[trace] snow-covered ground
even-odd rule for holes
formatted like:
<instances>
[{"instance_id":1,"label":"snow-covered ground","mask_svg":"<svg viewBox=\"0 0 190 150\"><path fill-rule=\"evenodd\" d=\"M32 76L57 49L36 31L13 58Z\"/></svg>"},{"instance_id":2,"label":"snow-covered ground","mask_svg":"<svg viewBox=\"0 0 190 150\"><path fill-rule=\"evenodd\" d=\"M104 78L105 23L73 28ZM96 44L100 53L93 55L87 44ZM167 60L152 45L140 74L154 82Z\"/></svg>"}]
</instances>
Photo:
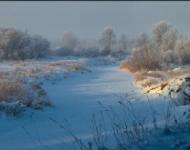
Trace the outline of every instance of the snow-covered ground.
<instances>
[{"instance_id":1,"label":"snow-covered ground","mask_svg":"<svg viewBox=\"0 0 190 150\"><path fill-rule=\"evenodd\" d=\"M91 72L81 73L78 72L72 73L65 78L56 80L54 82L46 81L43 82L43 86L47 92L54 106L40 111L30 109L26 111L21 115L15 118L3 116L0 117L0 150L63 150L67 148L71 145L72 139L65 131L62 126L68 119L67 127L71 129L75 134L83 139L87 139L92 137L91 121L93 113L98 113L102 108L100 102L104 106L111 106L116 112L121 113L121 107L119 103L121 101L132 106L136 119L146 119L150 123L153 116L152 113L156 114L158 118L158 122L162 122L168 109L168 99L153 97L148 98L140 92L138 88L132 84L133 79L132 75L125 71L121 71L118 66L110 65L105 66L91 66ZM183 108L179 107L175 114L179 113ZM129 123L133 120L129 119Z\"/></svg>"}]
</instances>

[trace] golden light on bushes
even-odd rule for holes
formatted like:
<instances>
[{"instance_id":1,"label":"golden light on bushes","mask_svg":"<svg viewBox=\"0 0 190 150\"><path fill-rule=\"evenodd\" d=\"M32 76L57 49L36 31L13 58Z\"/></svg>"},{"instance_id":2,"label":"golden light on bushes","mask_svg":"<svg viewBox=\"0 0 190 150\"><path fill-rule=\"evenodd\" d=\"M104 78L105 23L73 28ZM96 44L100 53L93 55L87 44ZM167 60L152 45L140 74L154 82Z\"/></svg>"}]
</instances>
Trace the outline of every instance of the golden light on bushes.
<instances>
[{"instance_id":1,"label":"golden light on bushes","mask_svg":"<svg viewBox=\"0 0 190 150\"><path fill-rule=\"evenodd\" d=\"M123 70L128 71L133 73L137 71L136 69L127 64L121 64L120 66L120 70Z\"/></svg>"}]
</instances>

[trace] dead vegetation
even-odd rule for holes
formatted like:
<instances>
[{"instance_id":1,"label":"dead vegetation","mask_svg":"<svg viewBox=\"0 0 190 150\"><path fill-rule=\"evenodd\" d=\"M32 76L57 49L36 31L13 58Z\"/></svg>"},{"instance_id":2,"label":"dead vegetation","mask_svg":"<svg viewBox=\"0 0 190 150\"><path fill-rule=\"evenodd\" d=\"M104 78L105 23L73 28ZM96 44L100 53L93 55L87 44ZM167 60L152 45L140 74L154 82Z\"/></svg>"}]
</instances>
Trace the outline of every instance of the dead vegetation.
<instances>
[{"instance_id":1,"label":"dead vegetation","mask_svg":"<svg viewBox=\"0 0 190 150\"><path fill-rule=\"evenodd\" d=\"M24 94L23 90L22 89L21 84L20 82L13 79L12 80L6 79L1 79L0 82L0 102L3 101L7 101L11 99L11 98L16 96L16 95L20 97L23 93Z\"/></svg>"},{"instance_id":2,"label":"dead vegetation","mask_svg":"<svg viewBox=\"0 0 190 150\"><path fill-rule=\"evenodd\" d=\"M126 70L134 74L134 84L135 84L146 94L162 94L167 91L169 90L167 89L172 88L169 86L176 86L174 85L180 86L184 80L185 80L184 76L188 76L190 71L190 67L188 66L183 66L170 69L162 70L158 71L158 70L151 71L147 71L143 70L139 71L131 72L131 70L124 67L129 67L125 64L120 66L121 69Z\"/></svg>"},{"instance_id":3,"label":"dead vegetation","mask_svg":"<svg viewBox=\"0 0 190 150\"><path fill-rule=\"evenodd\" d=\"M146 93L162 93L170 83L169 82L174 79L180 77L184 75L189 74L190 70L189 64L189 58L190 53L189 52L190 38L188 37L179 36L177 29L173 26L165 21L161 21L154 25L152 30L152 34L149 36L145 34L141 34L136 40L135 45L131 54L126 61L121 64L120 69L129 71L134 74L134 82Z\"/></svg>"},{"instance_id":4,"label":"dead vegetation","mask_svg":"<svg viewBox=\"0 0 190 150\"><path fill-rule=\"evenodd\" d=\"M50 76L56 72L60 73L61 74L65 74L76 71L82 71L80 72L88 71L85 65L77 61L67 60L62 60L64 61L44 62L26 62L28 61L22 62L18 62L14 61L14 63L9 62L7 65L11 68L9 69L5 68L3 63L0 67L0 111L10 115L14 116L18 114L27 108L27 107L35 109L42 109L45 107L51 106L53 104L52 103L49 99L46 92L43 88L41 84L41 81L36 77L41 76L46 80L49 79Z\"/></svg>"},{"instance_id":5,"label":"dead vegetation","mask_svg":"<svg viewBox=\"0 0 190 150\"><path fill-rule=\"evenodd\" d=\"M152 26L152 34L150 35L142 34L135 39L135 44L132 50L132 52L124 63L122 64L121 69L123 69L127 70L131 72L144 71L169 70L173 69L176 66L182 66L190 63L190 52L189 48L190 42L190 38L179 34L179 33L176 28L167 22L165 21L161 21Z\"/></svg>"},{"instance_id":6,"label":"dead vegetation","mask_svg":"<svg viewBox=\"0 0 190 150\"><path fill-rule=\"evenodd\" d=\"M65 72L81 71L83 71L87 70L85 65L81 63L80 63L77 61L72 61L69 60L65 61L59 61L51 63L48 64L48 68L53 69L55 67L59 67L63 68Z\"/></svg>"},{"instance_id":7,"label":"dead vegetation","mask_svg":"<svg viewBox=\"0 0 190 150\"><path fill-rule=\"evenodd\" d=\"M51 106L51 103L46 93L37 81L35 81L27 83L22 83L24 82L15 78L7 79L2 79L1 77L0 82L0 110L5 113L14 116L18 114L22 111L27 107L33 108L36 109L43 109L43 107L47 106Z\"/></svg>"},{"instance_id":8,"label":"dead vegetation","mask_svg":"<svg viewBox=\"0 0 190 150\"><path fill-rule=\"evenodd\" d=\"M99 102L100 108L100 112L93 115L91 125L92 130L92 134L85 138L81 136L77 136L72 128L68 120L61 122L53 118L49 118L50 121L57 126L58 126L71 137L73 145L73 149L88 150L126 150L130 149L137 150L153 149L161 145L164 147L171 147L168 149L185 149L186 143L189 147L189 140L186 142L181 142L188 139L189 134L187 134L190 128L189 123L189 109L185 110L182 116L178 117L173 113L179 110L170 103L166 103L166 111L163 105L163 120L161 121L159 120L160 114L156 111L156 107L149 102L152 101L148 98L147 106L148 106L146 111L150 110L151 115L152 114L151 118L145 117L141 119L138 118L139 113L135 112L134 105L130 100L127 94L124 96L118 95L119 100L118 102L121 112L117 112L113 107L105 105ZM188 120L184 122L181 122L182 117ZM72 149L71 147L67 149Z\"/></svg>"}]
</instances>

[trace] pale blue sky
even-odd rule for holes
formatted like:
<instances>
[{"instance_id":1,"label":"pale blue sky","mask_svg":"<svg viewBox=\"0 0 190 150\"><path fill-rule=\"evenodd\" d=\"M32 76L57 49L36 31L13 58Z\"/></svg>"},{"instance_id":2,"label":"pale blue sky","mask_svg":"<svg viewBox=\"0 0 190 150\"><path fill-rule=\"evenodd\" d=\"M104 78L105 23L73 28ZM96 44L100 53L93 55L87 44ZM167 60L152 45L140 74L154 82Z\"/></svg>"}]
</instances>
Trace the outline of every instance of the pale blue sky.
<instances>
[{"instance_id":1,"label":"pale blue sky","mask_svg":"<svg viewBox=\"0 0 190 150\"><path fill-rule=\"evenodd\" d=\"M166 20L177 27L179 31L185 34L190 35L190 2L131 2L86 2L63 2L65 1L59 2L48 1L46 2L4 2L0 1L0 27L13 27L24 30L27 29L30 33L35 34L40 34L50 39L57 39L61 37L65 31L71 31L75 32L78 37L83 38L97 38L100 34L103 29L106 25L111 25L117 34L125 33L129 36L134 36L142 32L148 32L153 23L157 22L161 20Z\"/></svg>"}]
</instances>

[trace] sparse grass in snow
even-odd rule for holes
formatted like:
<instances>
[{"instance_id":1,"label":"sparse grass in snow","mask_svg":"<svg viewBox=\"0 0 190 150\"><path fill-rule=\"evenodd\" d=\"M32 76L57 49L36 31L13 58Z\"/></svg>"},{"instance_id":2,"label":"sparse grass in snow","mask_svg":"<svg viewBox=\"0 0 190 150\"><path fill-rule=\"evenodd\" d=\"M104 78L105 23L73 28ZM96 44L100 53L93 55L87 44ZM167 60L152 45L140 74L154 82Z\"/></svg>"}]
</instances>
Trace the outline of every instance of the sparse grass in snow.
<instances>
[{"instance_id":1,"label":"sparse grass in snow","mask_svg":"<svg viewBox=\"0 0 190 150\"><path fill-rule=\"evenodd\" d=\"M189 133L190 129L189 120L189 110L185 111L182 116L182 117L176 116L175 111L176 113L177 109L171 102L166 107L166 111L164 107L163 109L164 113L160 116L159 115L151 104L150 99L147 99L147 105L149 106L149 110L151 114L151 118L144 118L138 119L138 115L133 108L133 104L128 99L122 100L128 97L122 97L122 99L118 102L121 112L117 112L110 106L106 106L99 102L101 108L100 112L93 115L92 118L92 127L93 131L91 135L86 138L75 135L72 129L71 129L67 119L63 124L53 118L49 118L55 125L59 126L73 138L73 142L74 150L126 150L130 149L135 150L144 150L161 149L161 148L170 150L175 149L186 149L190 146ZM186 120L184 122L180 122L183 117ZM163 118L163 120L159 121L159 117Z\"/></svg>"},{"instance_id":2,"label":"sparse grass in snow","mask_svg":"<svg viewBox=\"0 0 190 150\"><path fill-rule=\"evenodd\" d=\"M56 72L59 74L64 74L76 71L85 72L85 71L89 71L83 63L77 61L69 60L61 60L63 61L45 62L41 61L37 62L32 62L28 61L22 62L17 61L19 62L14 61L14 63L9 62L8 65L10 68L9 70L5 69L5 70L2 69L0 73L0 111L5 112L9 114L15 115L21 112L24 108L28 107L36 109L42 109L46 106L50 106L52 105L52 101L50 101L48 97L46 92L40 82L42 82L36 77L40 76L46 80L50 78L49 77ZM3 63L2 66L4 65Z\"/></svg>"},{"instance_id":3,"label":"sparse grass in snow","mask_svg":"<svg viewBox=\"0 0 190 150\"><path fill-rule=\"evenodd\" d=\"M0 79L0 109L1 111L14 116L18 114L22 111L27 107L33 108L36 109L41 109L46 106L51 106L51 103L48 97L46 92L43 89L38 82L32 81L34 82L25 83L24 84L22 80L15 79L14 77L10 79Z\"/></svg>"}]
</instances>

